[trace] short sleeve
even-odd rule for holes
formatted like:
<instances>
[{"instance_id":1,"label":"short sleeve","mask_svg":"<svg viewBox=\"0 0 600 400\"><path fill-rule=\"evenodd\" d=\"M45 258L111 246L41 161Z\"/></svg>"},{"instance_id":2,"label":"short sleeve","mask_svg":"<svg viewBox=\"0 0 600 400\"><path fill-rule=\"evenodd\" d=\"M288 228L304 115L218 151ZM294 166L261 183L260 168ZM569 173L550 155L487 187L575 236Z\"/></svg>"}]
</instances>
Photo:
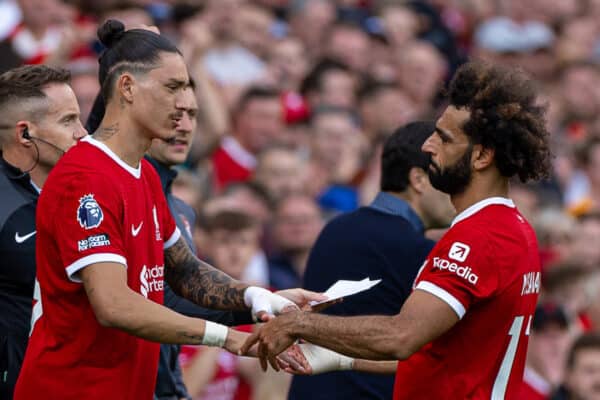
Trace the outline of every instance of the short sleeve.
<instances>
[{"instance_id":1,"label":"short sleeve","mask_svg":"<svg viewBox=\"0 0 600 400\"><path fill-rule=\"evenodd\" d=\"M56 214L52 217L57 236L56 242L60 256L69 279L74 282L81 282L77 275L80 270L91 264L102 262L112 262L127 265L124 247L122 226L123 204L118 192L100 175L90 176L82 174L72 180L62 195L61 206L56 208Z\"/></svg>"},{"instance_id":2,"label":"short sleeve","mask_svg":"<svg viewBox=\"0 0 600 400\"><path fill-rule=\"evenodd\" d=\"M447 303L461 319L473 304L492 295L499 285L498 270L494 264L490 241L484 231L473 229L452 229L433 249L415 283L415 288L429 292Z\"/></svg>"}]
</instances>

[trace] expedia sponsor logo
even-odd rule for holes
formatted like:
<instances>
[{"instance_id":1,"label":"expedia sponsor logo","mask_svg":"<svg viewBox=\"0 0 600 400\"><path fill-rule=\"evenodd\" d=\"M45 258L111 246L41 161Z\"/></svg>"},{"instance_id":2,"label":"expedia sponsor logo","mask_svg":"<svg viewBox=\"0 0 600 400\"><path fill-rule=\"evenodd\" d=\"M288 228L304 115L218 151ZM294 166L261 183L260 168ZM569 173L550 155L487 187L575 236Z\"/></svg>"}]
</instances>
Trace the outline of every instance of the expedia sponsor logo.
<instances>
[{"instance_id":1,"label":"expedia sponsor logo","mask_svg":"<svg viewBox=\"0 0 600 400\"><path fill-rule=\"evenodd\" d=\"M433 262L434 268L437 268L441 270L447 270L453 273L466 280L475 286L478 280L478 276L474 273L472 271L471 267L465 266L460 266L455 263L439 257L434 257Z\"/></svg>"},{"instance_id":2,"label":"expedia sponsor logo","mask_svg":"<svg viewBox=\"0 0 600 400\"><path fill-rule=\"evenodd\" d=\"M148 298L149 293L154 292L163 291L164 283L163 277L164 273L164 266L156 266L149 268L144 265L141 271L140 276L140 292L144 297Z\"/></svg>"},{"instance_id":3,"label":"expedia sponsor logo","mask_svg":"<svg viewBox=\"0 0 600 400\"><path fill-rule=\"evenodd\" d=\"M92 248L110 245L110 241L108 235L104 234L100 234L98 235L94 235L82 240L78 240L78 250L81 252Z\"/></svg>"}]
</instances>

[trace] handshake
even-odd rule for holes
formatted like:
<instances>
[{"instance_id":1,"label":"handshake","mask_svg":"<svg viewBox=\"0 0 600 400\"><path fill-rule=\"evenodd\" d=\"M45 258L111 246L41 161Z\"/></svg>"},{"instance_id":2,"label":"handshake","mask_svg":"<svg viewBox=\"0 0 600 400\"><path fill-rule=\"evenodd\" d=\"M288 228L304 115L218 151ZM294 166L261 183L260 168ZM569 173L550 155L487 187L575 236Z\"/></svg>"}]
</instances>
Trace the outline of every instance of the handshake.
<instances>
[{"instance_id":1,"label":"handshake","mask_svg":"<svg viewBox=\"0 0 600 400\"><path fill-rule=\"evenodd\" d=\"M259 357L262 369L266 370L269 363L276 371L283 370L290 373L305 375L316 374L331 371L352 369L353 359L324 348L308 343L298 343L297 337L293 334L295 325L302 324L302 316L306 313L319 311L341 300L326 301L327 297L321 294L301 289L291 289L272 293L266 289L255 287L250 287L245 291L244 300L247 306L251 308L254 319L265 323L257 328L254 333L250 334L230 329L207 321L203 344L222 347L233 354ZM309 306L310 302L322 302L314 307Z\"/></svg>"}]
</instances>

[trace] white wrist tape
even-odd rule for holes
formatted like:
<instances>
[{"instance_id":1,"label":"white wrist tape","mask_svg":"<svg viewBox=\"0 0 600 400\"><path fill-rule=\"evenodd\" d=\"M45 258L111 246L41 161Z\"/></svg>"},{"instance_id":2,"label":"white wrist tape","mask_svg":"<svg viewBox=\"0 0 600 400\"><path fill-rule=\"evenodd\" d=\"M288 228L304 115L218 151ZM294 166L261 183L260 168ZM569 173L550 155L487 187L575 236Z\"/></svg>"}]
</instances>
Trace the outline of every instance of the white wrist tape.
<instances>
[{"instance_id":1,"label":"white wrist tape","mask_svg":"<svg viewBox=\"0 0 600 400\"><path fill-rule=\"evenodd\" d=\"M209 321L205 321L205 326L203 339L201 344L209 346L218 347L223 347L226 341L228 333L228 327L220 324Z\"/></svg>"},{"instance_id":2,"label":"white wrist tape","mask_svg":"<svg viewBox=\"0 0 600 400\"><path fill-rule=\"evenodd\" d=\"M298 344L304 356L311 367L313 375L331 371L352 370L354 359L322 347L307 343Z\"/></svg>"},{"instance_id":3,"label":"white wrist tape","mask_svg":"<svg viewBox=\"0 0 600 400\"><path fill-rule=\"evenodd\" d=\"M273 293L266 289L254 286L249 286L244 293L244 301L246 306L250 307L254 318L256 318L256 313L263 311L270 315L279 315L286 306L295 306L294 303L283 297Z\"/></svg>"}]
</instances>

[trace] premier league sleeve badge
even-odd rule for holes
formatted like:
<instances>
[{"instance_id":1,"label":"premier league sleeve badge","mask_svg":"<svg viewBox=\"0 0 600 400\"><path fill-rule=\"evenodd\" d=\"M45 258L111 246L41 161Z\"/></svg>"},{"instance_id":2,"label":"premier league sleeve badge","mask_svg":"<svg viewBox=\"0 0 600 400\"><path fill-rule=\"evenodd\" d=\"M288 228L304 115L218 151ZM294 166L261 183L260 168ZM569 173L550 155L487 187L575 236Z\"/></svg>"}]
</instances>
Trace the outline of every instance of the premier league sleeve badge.
<instances>
[{"instance_id":1,"label":"premier league sleeve badge","mask_svg":"<svg viewBox=\"0 0 600 400\"><path fill-rule=\"evenodd\" d=\"M79 199L79 206L77 212L77 219L81 227L86 229L90 229L98 227L101 223L103 219L103 212L99 205L95 199L93 194L87 194Z\"/></svg>"}]
</instances>

